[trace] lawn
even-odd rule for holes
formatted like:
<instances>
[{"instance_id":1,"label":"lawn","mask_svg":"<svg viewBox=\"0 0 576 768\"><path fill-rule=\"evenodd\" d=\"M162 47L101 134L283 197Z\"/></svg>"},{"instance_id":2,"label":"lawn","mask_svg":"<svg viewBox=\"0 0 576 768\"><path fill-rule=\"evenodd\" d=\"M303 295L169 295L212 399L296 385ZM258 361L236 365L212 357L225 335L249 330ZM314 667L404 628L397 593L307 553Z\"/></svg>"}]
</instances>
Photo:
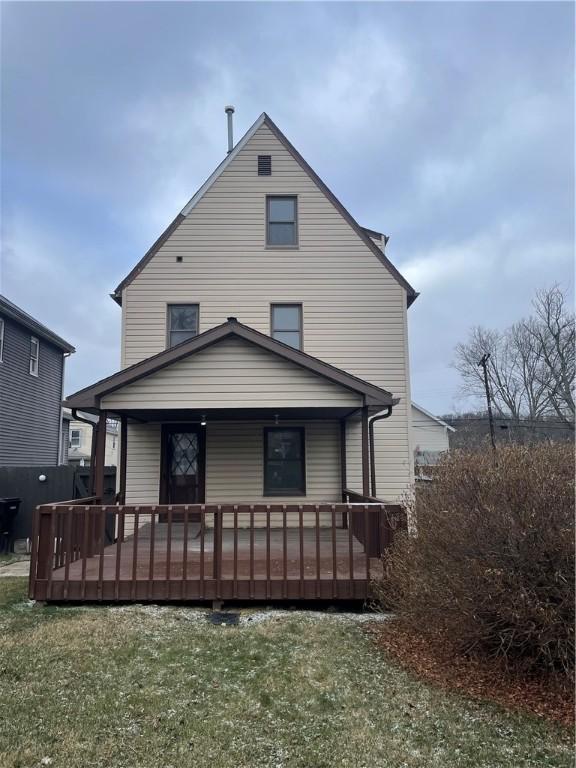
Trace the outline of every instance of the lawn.
<instances>
[{"instance_id":1,"label":"lawn","mask_svg":"<svg viewBox=\"0 0 576 768\"><path fill-rule=\"evenodd\" d=\"M570 732L530 716L506 712L495 706L469 701L425 685L386 660L356 620L332 614L289 613L270 615L243 613L241 626L212 626L203 610L177 607L34 607L24 598L25 586L22 579L0 579L0 765L6 768L63 767L194 768L325 768L336 766L355 768L505 768L573 766Z\"/></svg>"}]
</instances>

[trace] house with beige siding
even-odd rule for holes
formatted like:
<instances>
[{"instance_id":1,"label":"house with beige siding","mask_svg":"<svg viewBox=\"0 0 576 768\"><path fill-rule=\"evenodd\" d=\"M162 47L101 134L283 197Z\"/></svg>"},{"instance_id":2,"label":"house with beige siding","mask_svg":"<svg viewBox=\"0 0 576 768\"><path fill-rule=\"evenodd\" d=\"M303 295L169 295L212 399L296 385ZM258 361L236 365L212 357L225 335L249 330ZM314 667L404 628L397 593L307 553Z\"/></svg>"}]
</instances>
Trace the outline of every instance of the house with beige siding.
<instances>
[{"instance_id":1,"label":"house with beige siding","mask_svg":"<svg viewBox=\"0 0 576 768\"><path fill-rule=\"evenodd\" d=\"M254 583L254 536L264 535L269 559L290 526L300 529L300 589L306 591L305 556L308 545L316 548L317 588L321 593L322 536L332 541L333 581L337 582L337 549L341 544L350 559L358 545L368 559L381 544L368 544L369 531L384 530L376 512L396 507L414 482L413 438L407 324L407 310L418 295L387 256L387 236L359 225L266 113L261 115L235 146L231 138L231 112L229 108L229 151L225 158L111 295L122 311L121 365L118 372L67 397L66 406L96 415L102 428L110 417L120 422L118 509L124 533L153 525L200 525L202 542L212 553L214 570L222 577L228 530L250 530L250 584ZM94 496L101 496L104 438L96 439ZM239 563L238 539L228 541ZM354 592L354 573L348 573L349 588ZM284 539L284 563L291 544Z\"/></svg>"}]
</instances>

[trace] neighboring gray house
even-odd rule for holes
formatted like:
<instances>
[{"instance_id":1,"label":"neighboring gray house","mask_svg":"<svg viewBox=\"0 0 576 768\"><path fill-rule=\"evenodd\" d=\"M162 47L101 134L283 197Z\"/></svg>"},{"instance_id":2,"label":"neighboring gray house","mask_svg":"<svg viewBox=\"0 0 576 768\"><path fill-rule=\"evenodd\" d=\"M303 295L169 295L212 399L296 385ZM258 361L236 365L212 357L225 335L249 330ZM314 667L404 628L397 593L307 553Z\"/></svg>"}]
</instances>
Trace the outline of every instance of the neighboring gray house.
<instances>
[{"instance_id":1,"label":"neighboring gray house","mask_svg":"<svg viewBox=\"0 0 576 768\"><path fill-rule=\"evenodd\" d=\"M62 405L65 358L75 351L74 347L4 297L0 295L0 466L27 466L56 465L62 462L61 451Z\"/></svg>"}]
</instances>

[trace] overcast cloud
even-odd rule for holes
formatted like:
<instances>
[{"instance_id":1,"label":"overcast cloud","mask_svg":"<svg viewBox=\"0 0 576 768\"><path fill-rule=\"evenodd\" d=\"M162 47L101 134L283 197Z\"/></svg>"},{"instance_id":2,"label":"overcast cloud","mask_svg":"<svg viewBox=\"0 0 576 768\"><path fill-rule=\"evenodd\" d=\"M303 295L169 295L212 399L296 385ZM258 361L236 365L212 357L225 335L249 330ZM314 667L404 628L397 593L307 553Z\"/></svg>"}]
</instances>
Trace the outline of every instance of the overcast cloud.
<instances>
[{"instance_id":1,"label":"overcast cloud","mask_svg":"<svg viewBox=\"0 0 576 768\"><path fill-rule=\"evenodd\" d=\"M574 231L574 9L571 3L514 3L221 4L217 3L2 3L2 233L1 292L78 347L68 365L67 392L82 387L119 368L120 310L108 296L224 156L226 145L224 104L235 103L237 138L266 110L361 224L390 235L389 256L421 295L409 311L413 398L438 414L467 405L458 398L458 377L450 367L454 346L475 323L503 327L529 311L533 290L559 281L572 291Z\"/></svg>"}]
</instances>

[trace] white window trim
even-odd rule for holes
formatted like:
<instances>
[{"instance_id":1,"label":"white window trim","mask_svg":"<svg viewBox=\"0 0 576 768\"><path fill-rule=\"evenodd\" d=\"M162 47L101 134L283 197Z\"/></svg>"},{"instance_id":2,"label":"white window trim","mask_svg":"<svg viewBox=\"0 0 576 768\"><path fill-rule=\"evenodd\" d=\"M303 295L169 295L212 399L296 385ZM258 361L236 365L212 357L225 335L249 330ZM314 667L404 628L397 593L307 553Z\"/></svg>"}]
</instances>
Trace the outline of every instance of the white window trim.
<instances>
[{"instance_id":1,"label":"white window trim","mask_svg":"<svg viewBox=\"0 0 576 768\"><path fill-rule=\"evenodd\" d=\"M4 321L1 317L0 320L0 363L3 362L4 343L4 339L5 325Z\"/></svg>"},{"instance_id":2,"label":"white window trim","mask_svg":"<svg viewBox=\"0 0 576 768\"><path fill-rule=\"evenodd\" d=\"M33 376L38 377L39 373L39 341L36 337L30 336L30 348L29 369L29 373ZM32 354L32 349L34 342L36 345L36 354L34 357ZM35 368L33 364L33 363L35 363Z\"/></svg>"},{"instance_id":3,"label":"white window trim","mask_svg":"<svg viewBox=\"0 0 576 768\"><path fill-rule=\"evenodd\" d=\"M80 447L81 441L81 433L80 429L72 429L71 431L70 429L69 447L71 448L76 447ZM73 433L76 433L78 442L75 445L73 442Z\"/></svg>"}]
</instances>

